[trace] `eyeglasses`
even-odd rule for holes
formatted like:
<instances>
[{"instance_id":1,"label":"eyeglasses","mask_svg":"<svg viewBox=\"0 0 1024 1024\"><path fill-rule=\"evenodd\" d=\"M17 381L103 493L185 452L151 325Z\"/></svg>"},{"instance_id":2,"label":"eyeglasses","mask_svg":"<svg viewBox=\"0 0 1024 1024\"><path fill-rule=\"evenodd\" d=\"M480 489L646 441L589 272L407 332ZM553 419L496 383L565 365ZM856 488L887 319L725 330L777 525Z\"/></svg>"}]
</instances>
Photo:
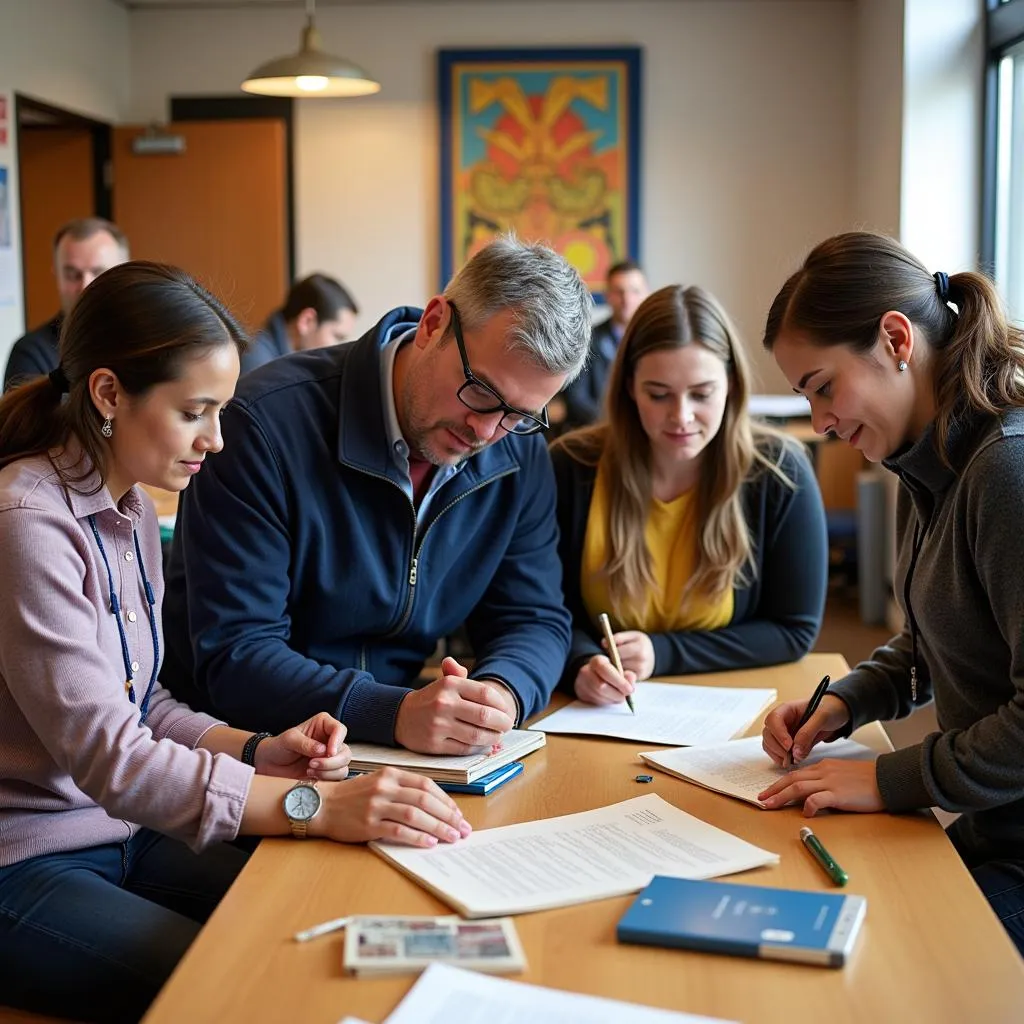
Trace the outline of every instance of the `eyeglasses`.
<instances>
[{"instance_id":1,"label":"eyeglasses","mask_svg":"<svg viewBox=\"0 0 1024 1024\"><path fill-rule=\"evenodd\" d=\"M461 357L463 370L466 380L457 391L457 398L469 409L480 414L503 413L499 426L508 432L519 435L528 435L547 429L549 424L546 408L540 411L539 417L509 405L492 387L477 378L473 373L469 363L458 312L454 304L450 303L452 328Z\"/></svg>"}]
</instances>

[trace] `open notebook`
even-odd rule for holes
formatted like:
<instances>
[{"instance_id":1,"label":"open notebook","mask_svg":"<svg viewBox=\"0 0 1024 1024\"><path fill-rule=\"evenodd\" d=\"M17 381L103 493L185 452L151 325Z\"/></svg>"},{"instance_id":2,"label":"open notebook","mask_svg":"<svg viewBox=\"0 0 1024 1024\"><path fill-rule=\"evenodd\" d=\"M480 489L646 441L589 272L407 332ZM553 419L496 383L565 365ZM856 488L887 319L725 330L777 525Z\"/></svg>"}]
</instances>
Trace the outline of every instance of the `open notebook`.
<instances>
[{"instance_id":1,"label":"open notebook","mask_svg":"<svg viewBox=\"0 0 1024 1024\"><path fill-rule=\"evenodd\" d=\"M786 773L787 769L776 766L763 749L760 735L712 746L644 752L639 755L646 763L685 780L764 808L757 796ZM849 739L841 739L833 742L819 744L796 768L804 768L827 758L871 760L878 756L878 752Z\"/></svg>"},{"instance_id":2,"label":"open notebook","mask_svg":"<svg viewBox=\"0 0 1024 1024\"><path fill-rule=\"evenodd\" d=\"M350 768L354 771L370 771L387 766L393 766L424 775L436 781L467 784L494 772L505 765L522 758L545 744L545 734L528 730L512 730L505 734L501 747L496 752L467 755L435 755L421 754L401 748L361 743L351 744L352 757Z\"/></svg>"}]
</instances>

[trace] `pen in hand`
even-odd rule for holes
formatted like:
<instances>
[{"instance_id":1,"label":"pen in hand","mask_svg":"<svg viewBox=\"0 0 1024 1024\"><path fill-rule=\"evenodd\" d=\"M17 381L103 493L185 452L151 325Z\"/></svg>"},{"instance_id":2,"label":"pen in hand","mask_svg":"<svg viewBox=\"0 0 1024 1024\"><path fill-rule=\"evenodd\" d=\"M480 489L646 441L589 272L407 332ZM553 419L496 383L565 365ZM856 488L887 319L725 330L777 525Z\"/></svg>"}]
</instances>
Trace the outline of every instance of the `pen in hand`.
<instances>
[{"instance_id":1,"label":"pen in hand","mask_svg":"<svg viewBox=\"0 0 1024 1024\"><path fill-rule=\"evenodd\" d=\"M830 681L830 676L826 674L816 688L792 734L793 740L810 719L818 708L827 691ZM792 747L787 751L783 767L788 768L793 766Z\"/></svg>"},{"instance_id":2,"label":"pen in hand","mask_svg":"<svg viewBox=\"0 0 1024 1024\"><path fill-rule=\"evenodd\" d=\"M606 613L601 613L598 618L607 643L610 657L617 672L624 678L624 672L613 634L609 618ZM635 714L635 708L632 695L626 695L625 700L630 711Z\"/></svg>"},{"instance_id":3,"label":"pen in hand","mask_svg":"<svg viewBox=\"0 0 1024 1024\"><path fill-rule=\"evenodd\" d=\"M834 883L839 886L845 886L848 880L847 874L834 859L811 829L807 827L802 827L799 834L802 843Z\"/></svg>"}]
</instances>

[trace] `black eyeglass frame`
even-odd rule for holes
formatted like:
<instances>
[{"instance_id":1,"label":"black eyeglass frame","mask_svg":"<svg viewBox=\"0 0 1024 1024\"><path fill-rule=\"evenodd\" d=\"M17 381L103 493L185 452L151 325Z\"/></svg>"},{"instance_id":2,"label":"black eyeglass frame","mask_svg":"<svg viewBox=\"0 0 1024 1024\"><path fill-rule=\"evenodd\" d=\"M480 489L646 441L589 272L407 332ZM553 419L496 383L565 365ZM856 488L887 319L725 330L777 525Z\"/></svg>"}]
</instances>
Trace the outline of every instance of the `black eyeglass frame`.
<instances>
[{"instance_id":1,"label":"black eyeglass frame","mask_svg":"<svg viewBox=\"0 0 1024 1024\"><path fill-rule=\"evenodd\" d=\"M484 415L491 414L501 411L503 415L499 425L508 432L520 436L529 435L548 429L550 425L546 408L542 409L539 417L508 404L496 390L474 374L470 365L462 332L460 318L454 303L449 301L448 305L451 311L451 326L459 351L466 380L459 388L456 394L461 403L472 411ZM495 403L486 407L479 407L470 403L464 395L472 387L493 397ZM505 419L510 416L515 417L515 425L511 427L505 425Z\"/></svg>"}]
</instances>

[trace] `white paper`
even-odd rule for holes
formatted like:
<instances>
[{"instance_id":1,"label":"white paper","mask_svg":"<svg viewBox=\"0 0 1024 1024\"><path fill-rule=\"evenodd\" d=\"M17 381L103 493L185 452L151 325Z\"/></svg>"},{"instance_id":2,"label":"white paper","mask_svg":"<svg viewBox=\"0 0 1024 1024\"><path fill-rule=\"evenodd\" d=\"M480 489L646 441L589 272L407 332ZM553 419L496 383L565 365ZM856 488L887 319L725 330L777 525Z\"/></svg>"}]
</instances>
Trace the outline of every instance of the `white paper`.
<instances>
[{"instance_id":1,"label":"white paper","mask_svg":"<svg viewBox=\"0 0 1024 1024\"><path fill-rule=\"evenodd\" d=\"M706 879L779 862L777 855L753 845L684 812L652 793L591 811L477 831L454 844L425 849L373 842L371 848L468 917L493 917L529 912L628 894L645 887L655 874L694 879Z\"/></svg>"},{"instance_id":2,"label":"white paper","mask_svg":"<svg viewBox=\"0 0 1024 1024\"><path fill-rule=\"evenodd\" d=\"M558 990L481 975L446 965L433 964L419 979L393 1013L386 1019L385 1024L538 1024L679 1024L727 1024L716 1019Z\"/></svg>"},{"instance_id":3,"label":"white paper","mask_svg":"<svg viewBox=\"0 0 1024 1024\"><path fill-rule=\"evenodd\" d=\"M763 416L783 419L787 418L810 417L811 413L810 404L804 396L793 394L756 394L748 397L748 410L751 416Z\"/></svg>"},{"instance_id":4,"label":"white paper","mask_svg":"<svg viewBox=\"0 0 1024 1024\"><path fill-rule=\"evenodd\" d=\"M637 685L634 697L635 715L624 703L602 706L575 701L532 725L535 731L596 735L677 746L719 744L743 733L777 697L777 690L686 685L648 681Z\"/></svg>"},{"instance_id":5,"label":"white paper","mask_svg":"<svg viewBox=\"0 0 1024 1024\"><path fill-rule=\"evenodd\" d=\"M756 796L791 770L812 765L825 758L837 758L855 760L874 760L879 753L848 738L817 746L808 757L793 769L777 767L762 749L761 736L732 741L716 746L646 752L639 755L646 763L704 787L762 807Z\"/></svg>"}]
</instances>

